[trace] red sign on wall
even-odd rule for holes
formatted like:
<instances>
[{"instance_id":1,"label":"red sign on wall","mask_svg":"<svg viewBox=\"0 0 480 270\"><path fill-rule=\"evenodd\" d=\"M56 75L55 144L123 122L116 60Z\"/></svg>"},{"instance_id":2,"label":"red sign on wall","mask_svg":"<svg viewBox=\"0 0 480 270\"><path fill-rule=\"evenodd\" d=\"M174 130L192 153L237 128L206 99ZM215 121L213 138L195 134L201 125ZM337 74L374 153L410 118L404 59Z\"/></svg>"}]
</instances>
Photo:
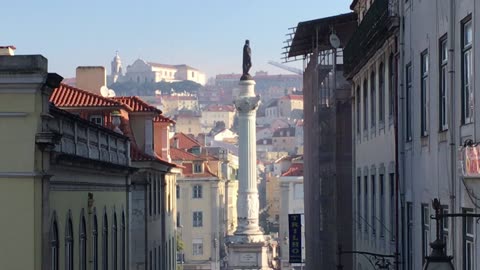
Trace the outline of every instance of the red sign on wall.
<instances>
[{"instance_id":1,"label":"red sign on wall","mask_svg":"<svg viewBox=\"0 0 480 270\"><path fill-rule=\"evenodd\" d=\"M474 146L470 147L470 146L462 149L463 167L463 176L466 177L480 177L480 146Z\"/></svg>"}]
</instances>

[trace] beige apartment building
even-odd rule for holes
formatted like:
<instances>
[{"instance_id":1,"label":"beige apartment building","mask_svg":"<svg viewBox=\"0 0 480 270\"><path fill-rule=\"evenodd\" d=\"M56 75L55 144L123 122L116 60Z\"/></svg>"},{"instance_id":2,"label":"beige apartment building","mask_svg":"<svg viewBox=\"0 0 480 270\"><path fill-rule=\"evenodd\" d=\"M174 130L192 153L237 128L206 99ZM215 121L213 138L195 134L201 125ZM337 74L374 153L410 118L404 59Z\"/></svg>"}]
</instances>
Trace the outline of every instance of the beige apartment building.
<instances>
[{"instance_id":1,"label":"beige apartment building","mask_svg":"<svg viewBox=\"0 0 480 270\"><path fill-rule=\"evenodd\" d=\"M186 110L182 110L180 111L179 111L175 118L176 123L175 128L175 132L178 133L192 134L196 136L201 133L202 133L201 122L201 118L200 113L196 112L197 111Z\"/></svg>"},{"instance_id":2,"label":"beige apartment building","mask_svg":"<svg viewBox=\"0 0 480 270\"><path fill-rule=\"evenodd\" d=\"M161 109L164 114L171 116L182 110L198 110L199 108L198 100L196 96L188 95L161 95Z\"/></svg>"},{"instance_id":3,"label":"beige apartment building","mask_svg":"<svg viewBox=\"0 0 480 270\"><path fill-rule=\"evenodd\" d=\"M290 117L292 111L297 109L298 110L303 110L303 95L295 95L291 94L282 97L278 99L277 105L278 107L278 113L279 113L281 117Z\"/></svg>"},{"instance_id":4,"label":"beige apartment building","mask_svg":"<svg viewBox=\"0 0 480 270\"><path fill-rule=\"evenodd\" d=\"M203 149L201 144L185 134L177 133L172 139L171 157L173 161L183 167L183 173L178 177L176 194L177 202L177 224L184 249L179 253L183 263L183 269L220 269L222 259L225 255L225 250L223 245L226 234L235 232L236 226L236 199L238 187L237 181L229 180L229 176L222 172L222 160L207 154Z\"/></svg>"},{"instance_id":5,"label":"beige apartment building","mask_svg":"<svg viewBox=\"0 0 480 270\"><path fill-rule=\"evenodd\" d=\"M233 126L235 114L235 110L234 106L230 105L210 105L202 110L201 121L202 128L202 132L207 133L211 131L215 127L218 122L222 122L225 123L225 128L229 129Z\"/></svg>"}]
</instances>

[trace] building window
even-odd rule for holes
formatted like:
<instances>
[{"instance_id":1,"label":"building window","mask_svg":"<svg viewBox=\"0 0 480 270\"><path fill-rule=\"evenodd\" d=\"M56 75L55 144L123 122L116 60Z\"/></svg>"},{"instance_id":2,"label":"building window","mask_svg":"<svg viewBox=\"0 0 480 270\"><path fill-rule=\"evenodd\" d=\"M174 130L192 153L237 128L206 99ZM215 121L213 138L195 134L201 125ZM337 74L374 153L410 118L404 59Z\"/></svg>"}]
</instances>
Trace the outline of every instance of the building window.
<instances>
[{"instance_id":1,"label":"building window","mask_svg":"<svg viewBox=\"0 0 480 270\"><path fill-rule=\"evenodd\" d=\"M155 246L153 253L154 258L153 259L153 269L158 270L157 259L157 249Z\"/></svg>"},{"instance_id":2,"label":"building window","mask_svg":"<svg viewBox=\"0 0 480 270\"><path fill-rule=\"evenodd\" d=\"M447 68L448 60L448 52L447 41L446 36L440 40L440 57L439 61L440 65L439 76L439 130L444 131L448 129L447 118L447 80L448 72Z\"/></svg>"},{"instance_id":3,"label":"building window","mask_svg":"<svg viewBox=\"0 0 480 270\"><path fill-rule=\"evenodd\" d=\"M430 239L429 238L430 222L429 205L427 204L422 204L422 208L421 206L422 212L422 253L423 263L424 265L427 255L428 257Z\"/></svg>"},{"instance_id":4,"label":"building window","mask_svg":"<svg viewBox=\"0 0 480 270\"><path fill-rule=\"evenodd\" d=\"M368 109L367 103L368 97L368 83L367 79L364 80L363 93L363 116L364 126L364 130L367 130L368 128L368 113L367 115Z\"/></svg>"},{"instance_id":5,"label":"building window","mask_svg":"<svg viewBox=\"0 0 480 270\"><path fill-rule=\"evenodd\" d=\"M112 232L112 237L111 235L112 243L112 268L113 270L117 270L118 256L118 252L117 225L117 216L115 212L113 217Z\"/></svg>"},{"instance_id":6,"label":"building window","mask_svg":"<svg viewBox=\"0 0 480 270\"><path fill-rule=\"evenodd\" d=\"M96 213L96 209L94 208L93 222L92 235L92 244L93 270L98 270L98 222Z\"/></svg>"},{"instance_id":7,"label":"building window","mask_svg":"<svg viewBox=\"0 0 480 270\"><path fill-rule=\"evenodd\" d=\"M382 239L385 235L385 191L384 176L385 175L381 174L379 176L379 185L380 191L379 189L380 197L380 201L379 205L380 209L380 237L382 237Z\"/></svg>"},{"instance_id":8,"label":"building window","mask_svg":"<svg viewBox=\"0 0 480 270\"><path fill-rule=\"evenodd\" d=\"M157 213L157 181L154 179L151 180L151 181L153 184L153 190L152 188L153 196L153 214L156 215Z\"/></svg>"},{"instance_id":9,"label":"building window","mask_svg":"<svg viewBox=\"0 0 480 270\"><path fill-rule=\"evenodd\" d=\"M102 241L102 270L108 270L108 219L106 211L105 211L103 219Z\"/></svg>"},{"instance_id":10,"label":"building window","mask_svg":"<svg viewBox=\"0 0 480 270\"><path fill-rule=\"evenodd\" d=\"M396 174L392 173L390 175L389 173L390 180L389 178L390 186L390 211L390 231L392 235L392 239L393 241L395 237L394 233L395 229L395 175Z\"/></svg>"},{"instance_id":11,"label":"building window","mask_svg":"<svg viewBox=\"0 0 480 270\"><path fill-rule=\"evenodd\" d=\"M74 247L73 230L73 226L72 221L70 216L69 216L66 224L65 233L65 269L68 270L73 270L73 265Z\"/></svg>"},{"instance_id":12,"label":"building window","mask_svg":"<svg viewBox=\"0 0 480 270\"><path fill-rule=\"evenodd\" d=\"M412 138L412 113L411 109L412 103L412 68L411 63L408 63L406 67L406 102L405 106L406 106L405 110L406 116L406 140L411 142Z\"/></svg>"},{"instance_id":13,"label":"building window","mask_svg":"<svg viewBox=\"0 0 480 270\"><path fill-rule=\"evenodd\" d=\"M83 212L83 208L80 223L80 229L79 242L80 240L79 247L79 269L82 270L86 270L87 268L87 238L86 223L85 218Z\"/></svg>"},{"instance_id":14,"label":"building window","mask_svg":"<svg viewBox=\"0 0 480 270\"><path fill-rule=\"evenodd\" d=\"M50 257L51 269L54 270L58 270L59 268L59 245L58 230L58 226L57 221L55 215L55 211L54 213L53 218L50 230Z\"/></svg>"},{"instance_id":15,"label":"building window","mask_svg":"<svg viewBox=\"0 0 480 270\"><path fill-rule=\"evenodd\" d=\"M100 115L91 115L89 118L90 121L98 125L102 125L103 127L103 117Z\"/></svg>"},{"instance_id":16,"label":"building window","mask_svg":"<svg viewBox=\"0 0 480 270\"><path fill-rule=\"evenodd\" d=\"M376 231L376 183L376 179L375 175L371 175L371 189L372 193L371 198L371 205L372 209L371 216L372 233L375 237Z\"/></svg>"},{"instance_id":17,"label":"building window","mask_svg":"<svg viewBox=\"0 0 480 270\"><path fill-rule=\"evenodd\" d=\"M379 122L382 123L384 122L385 114L385 68L383 63L381 63L379 67L379 110L378 108L379 116Z\"/></svg>"},{"instance_id":18,"label":"building window","mask_svg":"<svg viewBox=\"0 0 480 270\"><path fill-rule=\"evenodd\" d=\"M121 263L121 270L125 270L126 268L126 224L125 215L124 211L122 211L121 224L121 232L120 230L121 236L121 259L120 257Z\"/></svg>"},{"instance_id":19,"label":"building window","mask_svg":"<svg viewBox=\"0 0 480 270\"><path fill-rule=\"evenodd\" d=\"M427 108L428 98L428 74L429 62L428 49L421 54L421 136L428 136L428 112Z\"/></svg>"},{"instance_id":20,"label":"building window","mask_svg":"<svg viewBox=\"0 0 480 270\"><path fill-rule=\"evenodd\" d=\"M199 211L195 211L194 213L193 211L193 227L202 227L203 225L203 212Z\"/></svg>"},{"instance_id":21,"label":"building window","mask_svg":"<svg viewBox=\"0 0 480 270\"><path fill-rule=\"evenodd\" d=\"M394 56L392 52L389 57L389 118L393 120L394 108L394 102L395 96L394 98L395 80L395 67Z\"/></svg>"},{"instance_id":22,"label":"building window","mask_svg":"<svg viewBox=\"0 0 480 270\"><path fill-rule=\"evenodd\" d=\"M445 218L443 219L442 220L442 230L444 243L448 246L449 227L449 218ZM448 214L448 206L446 205L442 205L442 210L443 214Z\"/></svg>"},{"instance_id":23,"label":"building window","mask_svg":"<svg viewBox=\"0 0 480 270\"><path fill-rule=\"evenodd\" d=\"M202 186L200 185L194 185L193 188L193 198L199 199L197 198L202 198Z\"/></svg>"},{"instance_id":24,"label":"building window","mask_svg":"<svg viewBox=\"0 0 480 270\"><path fill-rule=\"evenodd\" d=\"M177 184L176 189L176 198L179 199L180 197L180 188Z\"/></svg>"},{"instance_id":25,"label":"building window","mask_svg":"<svg viewBox=\"0 0 480 270\"><path fill-rule=\"evenodd\" d=\"M150 249L149 254L149 266L150 270L156 270L154 269L153 268L153 259L152 252Z\"/></svg>"},{"instance_id":26,"label":"building window","mask_svg":"<svg viewBox=\"0 0 480 270\"><path fill-rule=\"evenodd\" d=\"M182 226L181 223L181 219L180 212L177 211L176 221L177 223L177 227L181 227Z\"/></svg>"},{"instance_id":27,"label":"building window","mask_svg":"<svg viewBox=\"0 0 480 270\"><path fill-rule=\"evenodd\" d=\"M475 248L474 227L476 223L472 217L467 217L463 219L463 264L465 270L471 270L475 269L474 256L475 258ZM468 209L464 209L463 212L466 213L472 213L472 211Z\"/></svg>"},{"instance_id":28,"label":"building window","mask_svg":"<svg viewBox=\"0 0 480 270\"><path fill-rule=\"evenodd\" d=\"M357 134L360 134L361 128L361 93L360 86L357 87L356 100L356 110L357 118L356 116L357 124Z\"/></svg>"},{"instance_id":29,"label":"building window","mask_svg":"<svg viewBox=\"0 0 480 270\"><path fill-rule=\"evenodd\" d=\"M152 193L152 188L153 190L152 185L153 185L150 181L150 185L147 186L148 199L149 205L149 215L152 216L152 196L153 198Z\"/></svg>"},{"instance_id":30,"label":"building window","mask_svg":"<svg viewBox=\"0 0 480 270\"><path fill-rule=\"evenodd\" d=\"M368 213L368 176L364 176L364 218L365 224L364 228L366 233L368 233L368 218L369 214Z\"/></svg>"},{"instance_id":31,"label":"building window","mask_svg":"<svg viewBox=\"0 0 480 270\"><path fill-rule=\"evenodd\" d=\"M472 51L473 41L472 22L470 18L462 24L462 87L462 118L464 124L473 123L474 105L474 93L472 85L473 73L473 66Z\"/></svg>"},{"instance_id":32,"label":"building window","mask_svg":"<svg viewBox=\"0 0 480 270\"><path fill-rule=\"evenodd\" d=\"M370 97L371 123L371 127L375 127L376 123L376 100L375 85L376 87L375 78L375 72L372 71L370 78Z\"/></svg>"},{"instance_id":33,"label":"building window","mask_svg":"<svg viewBox=\"0 0 480 270\"><path fill-rule=\"evenodd\" d=\"M304 197L304 189L303 184L295 184L294 187L294 199L299 200L297 199L302 199L303 201Z\"/></svg>"},{"instance_id":34,"label":"building window","mask_svg":"<svg viewBox=\"0 0 480 270\"><path fill-rule=\"evenodd\" d=\"M361 231L362 225L361 205L361 197L362 193L361 190L362 186L361 181L361 177L357 177L357 216L358 230Z\"/></svg>"},{"instance_id":35,"label":"building window","mask_svg":"<svg viewBox=\"0 0 480 270\"><path fill-rule=\"evenodd\" d=\"M200 256L203 255L203 239L193 239L192 255L196 256Z\"/></svg>"},{"instance_id":36,"label":"building window","mask_svg":"<svg viewBox=\"0 0 480 270\"><path fill-rule=\"evenodd\" d=\"M407 202L407 269L410 270L414 270L413 265L413 250L414 252L413 243L413 209L412 204L411 202Z\"/></svg>"},{"instance_id":37,"label":"building window","mask_svg":"<svg viewBox=\"0 0 480 270\"><path fill-rule=\"evenodd\" d=\"M194 163L194 173L202 173L203 171L203 164L199 162L198 163Z\"/></svg>"}]
</instances>

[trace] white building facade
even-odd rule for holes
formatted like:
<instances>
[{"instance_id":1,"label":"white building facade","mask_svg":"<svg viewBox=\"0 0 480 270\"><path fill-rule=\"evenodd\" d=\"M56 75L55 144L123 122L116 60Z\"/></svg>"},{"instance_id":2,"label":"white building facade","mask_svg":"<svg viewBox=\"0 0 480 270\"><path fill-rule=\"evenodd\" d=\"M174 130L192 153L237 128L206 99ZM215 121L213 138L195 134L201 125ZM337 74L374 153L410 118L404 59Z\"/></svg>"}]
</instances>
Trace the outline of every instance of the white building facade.
<instances>
[{"instance_id":1,"label":"white building facade","mask_svg":"<svg viewBox=\"0 0 480 270\"><path fill-rule=\"evenodd\" d=\"M480 140L477 131L479 126L480 108L476 103L479 77L474 75L480 67L480 51L476 50L475 42L480 31L480 7L477 1L469 0L436 1L428 2L415 0L406 2L402 10L404 14L404 45L401 56L400 68L402 84L399 100L401 106L399 112L403 125L399 134L399 143L400 151L405 152L404 160L400 161L405 172L402 178L405 204L403 217L405 269L420 269L431 250L428 244L436 239L436 222L429 217L435 212L432 208L432 200L437 197L447 213L478 213L478 197L480 189L478 168L466 170L462 160L466 151L472 150L477 151L475 147L468 147L468 140L474 144ZM448 256L453 256L454 269L464 269L468 270L480 268L480 253L478 237L478 226L473 218L458 218L445 218L442 230ZM474 162L478 158L473 154Z\"/></svg>"}]
</instances>

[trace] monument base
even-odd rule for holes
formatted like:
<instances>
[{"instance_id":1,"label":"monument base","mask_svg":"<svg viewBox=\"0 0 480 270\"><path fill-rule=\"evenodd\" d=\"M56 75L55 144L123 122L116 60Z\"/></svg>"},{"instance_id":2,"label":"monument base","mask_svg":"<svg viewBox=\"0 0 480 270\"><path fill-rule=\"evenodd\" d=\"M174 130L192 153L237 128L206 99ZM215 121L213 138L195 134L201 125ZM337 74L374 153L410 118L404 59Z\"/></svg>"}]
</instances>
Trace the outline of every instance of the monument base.
<instances>
[{"instance_id":1,"label":"monument base","mask_svg":"<svg viewBox=\"0 0 480 270\"><path fill-rule=\"evenodd\" d=\"M272 259L277 256L275 255L276 247L272 248L271 243L265 240L260 242L230 242L227 244L228 250L228 262L225 269L228 270L270 270L274 269L275 265L275 261Z\"/></svg>"}]
</instances>

